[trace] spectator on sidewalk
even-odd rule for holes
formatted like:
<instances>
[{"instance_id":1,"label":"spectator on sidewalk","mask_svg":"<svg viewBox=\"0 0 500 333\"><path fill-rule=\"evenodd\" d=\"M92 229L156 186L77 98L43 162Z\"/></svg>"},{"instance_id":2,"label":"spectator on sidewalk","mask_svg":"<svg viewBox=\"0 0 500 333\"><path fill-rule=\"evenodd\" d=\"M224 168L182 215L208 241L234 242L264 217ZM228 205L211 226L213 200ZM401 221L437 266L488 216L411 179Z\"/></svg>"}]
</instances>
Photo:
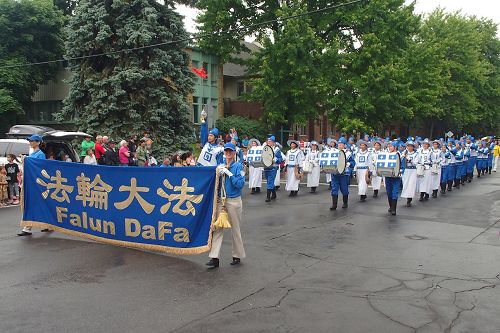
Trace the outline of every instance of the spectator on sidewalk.
<instances>
[{"instance_id":1,"label":"spectator on sidewalk","mask_svg":"<svg viewBox=\"0 0 500 333\"><path fill-rule=\"evenodd\" d=\"M116 166L120 165L119 154L116 148L116 142L110 139L105 153L105 164L108 166Z\"/></svg>"},{"instance_id":2,"label":"spectator on sidewalk","mask_svg":"<svg viewBox=\"0 0 500 333\"><path fill-rule=\"evenodd\" d=\"M87 150L90 148L94 149L95 148L95 144L92 140L91 136L86 136L84 140L82 141L81 146L82 152L81 150L80 158L80 162L82 162L83 164L84 159L87 155Z\"/></svg>"},{"instance_id":3,"label":"spectator on sidewalk","mask_svg":"<svg viewBox=\"0 0 500 333\"><path fill-rule=\"evenodd\" d=\"M131 157L131 153L128 148L129 142L125 141L127 140L123 140L120 142L119 157L120 166L128 166Z\"/></svg>"},{"instance_id":4,"label":"spectator on sidewalk","mask_svg":"<svg viewBox=\"0 0 500 333\"><path fill-rule=\"evenodd\" d=\"M97 165L97 161L93 151L92 148L89 148L87 151L87 155L84 159L83 163L89 165Z\"/></svg>"},{"instance_id":5,"label":"spectator on sidewalk","mask_svg":"<svg viewBox=\"0 0 500 333\"><path fill-rule=\"evenodd\" d=\"M97 135L96 137L95 148L95 157L97 161L97 163L103 165L104 163L104 157L105 149L103 145L103 138L101 135Z\"/></svg>"}]
</instances>

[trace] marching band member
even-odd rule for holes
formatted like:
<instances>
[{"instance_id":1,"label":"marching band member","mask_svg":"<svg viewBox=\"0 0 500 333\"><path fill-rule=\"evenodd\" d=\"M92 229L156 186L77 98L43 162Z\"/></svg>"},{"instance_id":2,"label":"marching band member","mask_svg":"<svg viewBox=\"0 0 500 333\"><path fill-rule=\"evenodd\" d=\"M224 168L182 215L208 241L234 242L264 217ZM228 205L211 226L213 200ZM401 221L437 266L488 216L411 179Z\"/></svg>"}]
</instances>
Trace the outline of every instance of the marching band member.
<instances>
[{"instance_id":1,"label":"marching band member","mask_svg":"<svg viewBox=\"0 0 500 333\"><path fill-rule=\"evenodd\" d=\"M255 167L250 164L249 167L249 187L251 190L251 194L259 193L261 192L263 167ZM256 139L250 139L248 144L249 148L256 147L261 145L260 142Z\"/></svg>"},{"instance_id":2,"label":"marching band member","mask_svg":"<svg viewBox=\"0 0 500 333\"><path fill-rule=\"evenodd\" d=\"M275 182L275 189L279 191L280 187L281 174L283 167L282 168L283 162L283 157L278 165L278 168L276 173ZM282 151L283 149L282 145L278 142L276 142L276 146Z\"/></svg>"},{"instance_id":3,"label":"marching band member","mask_svg":"<svg viewBox=\"0 0 500 333\"><path fill-rule=\"evenodd\" d=\"M275 186L276 174L279 167L278 165L283 161L283 157L281 151L276 145L276 140L274 135L271 135L267 140L266 144L273 148L275 154L274 163L270 168L264 168L264 173L267 183L267 191L266 202L270 202L272 200L276 199L276 191Z\"/></svg>"},{"instance_id":4,"label":"marching band member","mask_svg":"<svg viewBox=\"0 0 500 333\"><path fill-rule=\"evenodd\" d=\"M242 206L241 193L245 182L245 178L242 163L235 161L236 147L233 143L225 143L224 150L225 164L217 168L221 173L225 173L224 186L226 198L225 203L231 227L232 241L232 260L231 265L239 265L241 260L246 257L240 230L240 225L242 214ZM223 238L224 229L217 229L213 231L212 246L209 254L210 260L206 265L215 268L219 267L219 259ZM218 205L219 209L218 213L220 213L221 205ZM219 191L221 196L223 191Z\"/></svg>"},{"instance_id":5,"label":"marching band member","mask_svg":"<svg viewBox=\"0 0 500 333\"><path fill-rule=\"evenodd\" d=\"M441 164L444 157L440 148L441 144L439 140L435 140L432 142L433 146L431 150L431 159L432 163L431 174L431 181L432 197L436 199L438 193L441 181Z\"/></svg>"},{"instance_id":6,"label":"marching band member","mask_svg":"<svg viewBox=\"0 0 500 333\"><path fill-rule=\"evenodd\" d=\"M407 199L406 207L411 207L413 198L415 196L417 184L417 175L416 168L418 161L418 154L415 149L416 142L410 140L406 142L407 149L403 155L403 160L405 165L405 169L402 177L403 187L401 197Z\"/></svg>"},{"instance_id":7,"label":"marching band member","mask_svg":"<svg viewBox=\"0 0 500 333\"><path fill-rule=\"evenodd\" d=\"M432 162L431 157L430 144L428 139L425 139L422 143L422 148L418 155L418 160L417 164L423 169L423 174L417 180L417 186L420 193L420 197L419 201L428 201L431 191L431 168Z\"/></svg>"},{"instance_id":8,"label":"marching band member","mask_svg":"<svg viewBox=\"0 0 500 333\"><path fill-rule=\"evenodd\" d=\"M381 187L382 179L382 177L376 175L375 171L375 167L378 154L382 151L382 144L380 140L376 140L373 145L372 160L370 166L372 175L371 179L373 191L373 196L374 198L378 196L379 191Z\"/></svg>"},{"instance_id":9,"label":"marching band member","mask_svg":"<svg viewBox=\"0 0 500 333\"><path fill-rule=\"evenodd\" d=\"M216 166L223 163L223 155L224 148L217 143L217 139L219 132L217 128L213 128L205 138L203 134L201 140L203 146L200 155L197 161L197 166Z\"/></svg>"},{"instance_id":10,"label":"marching band member","mask_svg":"<svg viewBox=\"0 0 500 333\"><path fill-rule=\"evenodd\" d=\"M481 140L480 147L478 150L478 160L477 167L478 173L478 177L479 179L481 175L484 175L487 167L487 155L489 151L487 147L486 146L486 142L482 141Z\"/></svg>"},{"instance_id":11,"label":"marching band member","mask_svg":"<svg viewBox=\"0 0 500 333\"><path fill-rule=\"evenodd\" d=\"M306 154L305 160L310 162L313 166L312 170L307 176L307 188L311 188L310 193L316 193L316 190L319 184L320 176L319 156L320 157L319 145L317 141L311 141L310 146L312 147L307 155Z\"/></svg>"},{"instance_id":12,"label":"marching band member","mask_svg":"<svg viewBox=\"0 0 500 333\"><path fill-rule=\"evenodd\" d=\"M343 203L342 208L348 208L349 184L351 166L355 163L353 157L351 150L346 147L347 140L342 136L338 141L338 150L343 150L346 156L346 168L344 173L338 175L334 174L332 176L332 188L331 192L332 200L332 206L329 210L336 210L338 201L338 196L339 188L343 196Z\"/></svg>"},{"instance_id":13,"label":"marching band member","mask_svg":"<svg viewBox=\"0 0 500 333\"><path fill-rule=\"evenodd\" d=\"M286 190L290 192L289 197L295 197L298 193L300 181L296 176L296 169L300 169L300 167L304 158L303 152L299 149L300 145L299 141L294 140L290 140L286 143L292 148L286 153L285 164L285 172L287 173L286 186Z\"/></svg>"},{"instance_id":14,"label":"marching band member","mask_svg":"<svg viewBox=\"0 0 500 333\"><path fill-rule=\"evenodd\" d=\"M467 166L467 180L470 184L473 178L473 173L474 169L477 159L478 152L477 151L478 147L474 141L474 137L470 136L468 136L466 142L466 146L470 153L470 154Z\"/></svg>"},{"instance_id":15,"label":"marching band member","mask_svg":"<svg viewBox=\"0 0 500 333\"><path fill-rule=\"evenodd\" d=\"M354 169L356 173L356 177L358 184L358 194L360 197L360 201L363 202L366 200L366 194L368 186L367 180L368 176L368 169L372 161L372 157L370 153L367 149L368 147L367 142L360 140L357 144L358 148L357 153L354 154L355 165Z\"/></svg>"},{"instance_id":16,"label":"marching band member","mask_svg":"<svg viewBox=\"0 0 500 333\"><path fill-rule=\"evenodd\" d=\"M448 139L448 144L447 148L451 155L450 156L448 174L448 178L447 176L448 182L448 189L447 187L448 192L452 192L452 187L455 177L457 167L456 164L456 160L455 156L457 152L457 150L454 145L454 141L453 137Z\"/></svg>"},{"instance_id":17,"label":"marching band member","mask_svg":"<svg viewBox=\"0 0 500 333\"><path fill-rule=\"evenodd\" d=\"M487 160L488 172L490 175L493 167L493 152L495 147L495 143L493 139L495 137L491 136L490 136L488 140L489 144L488 145L488 155Z\"/></svg>"},{"instance_id":18,"label":"marching band member","mask_svg":"<svg viewBox=\"0 0 500 333\"><path fill-rule=\"evenodd\" d=\"M455 141L455 146L456 150L455 157L456 162L455 163L456 167L455 180L455 185L452 187L456 187L458 189L460 188L461 180L462 177L464 164L463 165L464 152L462 148L462 143L459 141Z\"/></svg>"},{"instance_id":19,"label":"marching band member","mask_svg":"<svg viewBox=\"0 0 500 333\"><path fill-rule=\"evenodd\" d=\"M329 138L327 140L327 144L328 146L324 148L325 153L326 152L329 152L334 150L337 144L337 142L335 139ZM332 186L332 176L330 173L326 173L325 178L326 176L326 181L329 185L328 189L331 190Z\"/></svg>"},{"instance_id":20,"label":"marching band member","mask_svg":"<svg viewBox=\"0 0 500 333\"><path fill-rule=\"evenodd\" d=\"M461 177L461 183L464 187L467 179L467 171L469 163L470 155L470 148L468 148L465 141L461 143L463 151L463 163Z\"/></svg>"},{"instance_id":21,"label":"marching band member","mask_svg":"<svg viewBox=\"0 0 500 333\"><path fill-rule=\"evenodd\" d=\"M441 169L440 185L441 187L441 195L445 195L446 193L446 186L450 177L450 170L451 152L449 152L446 146L447 145L442 144L441 149L442 154Z\"/></svg>"},{"instance_id":22,"label":"marching band member","mask_svg":"<svg viewBox=\"0 0 500 333\"><path fill-rule=\"evenodd\" d=\"M237 136L233 136L231 139L231 143L232 143L235 145L236 149L236 155L235 157L237 162L239 162L243 163L244 159L244 157L243 150L239 147L238 138Z\"/></svg>"},{"instance_id":23,"label":"marching band member","mask_svg":"<svg viewBox=\"0 0 500 333\"><path fill-rule=\"evenodd\" d=\"M396 177L384 177L384 181L388 198L389 207L388 211L392 216L396 215L397 203L400 187L400 176ZM388 142L387 150L391 153L397 153L396 144L392 142Z\"/></svg>"}]
</instances>

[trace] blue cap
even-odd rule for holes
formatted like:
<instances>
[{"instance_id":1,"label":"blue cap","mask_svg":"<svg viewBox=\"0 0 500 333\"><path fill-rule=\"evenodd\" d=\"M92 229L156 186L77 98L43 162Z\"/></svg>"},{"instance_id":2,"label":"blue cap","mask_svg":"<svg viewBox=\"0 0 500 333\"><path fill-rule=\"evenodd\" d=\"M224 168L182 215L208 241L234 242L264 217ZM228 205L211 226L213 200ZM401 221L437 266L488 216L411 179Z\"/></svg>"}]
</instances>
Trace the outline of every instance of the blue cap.
<instances>
[{"instance_id":1,"label":"blue cap","mask_svg":"<svg viewBox=\"0 0 500 333\"><path fill-rule=\"evenodd\" d=\"M276 139L274 135L272 135L268 137L268 141L269 140L273 142L276 142Z\"/></svg>"},{"instance_id":2,"label":"blue cap","mask_svg":"<svg viewBox=\"0 0 500 333\"><path fill-rule=\"evenodd\" d=\"M218 136L219 134L219 130L216 128L212 128L214 129L210 130L209 134L211 134L215 136Z\"/></svg>"},{"instance_id":3,"label":"blue cap","mask_svg":"<svg viewBox=\"0 0 500 333\"><path fill-rule=\"evenodd\" d=\"M234 144L232 143L226 143L224 146L224 150L229 150L227 149L234 151L236 150L236 148Z\"/></svg>"},{"instance_id":4,"label":"blue cap","mask_svg":"<svg viewBox=\"0 0 500 333\"><path fill-rule=\"evenodd\" d=\"M36 134L31 135L29 138L26 139L29 141L36 141L41 142L43 141L41 136Z\"/></svg>"},{"instance_id":5,"label":"blue cap","mask_svg":"<svg viewBox=\"0 0 500 333\"><path fill-rule=\"evenodd\" d=\"M349 140L350 141L354 142L356 140L352 137L350 137Z\"/></svg>"},{"instance_id":6,"label":"blue cap","mask_svg":"<svg viewBox=\"0 0 500 333\"><path fill-rule=\"evenodd\" d=\"M341 143L346 144L347 142L346 138L344 137L340 137L338 141L338 143Z\"/></svg>"}]
</instances>

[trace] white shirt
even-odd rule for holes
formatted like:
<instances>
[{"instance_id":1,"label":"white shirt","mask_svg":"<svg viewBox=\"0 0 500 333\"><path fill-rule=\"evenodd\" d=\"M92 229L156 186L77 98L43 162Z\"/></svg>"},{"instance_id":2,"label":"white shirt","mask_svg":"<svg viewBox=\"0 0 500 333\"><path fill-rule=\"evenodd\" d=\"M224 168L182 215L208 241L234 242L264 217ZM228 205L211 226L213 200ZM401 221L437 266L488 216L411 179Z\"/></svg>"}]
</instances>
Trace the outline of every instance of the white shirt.
<instances>
[{"instance_id":1,"label":"white shirt","mask_svg":"<svg viewBox=\"0 0 500 333\"><path fill-rule=\"evenodd\" d=\"M85 155L84 162L82 163L86 164L91 165L97 165L97 161L95 155L90 156L87 155L86 157Z\"/></svg>"}]
</instances>

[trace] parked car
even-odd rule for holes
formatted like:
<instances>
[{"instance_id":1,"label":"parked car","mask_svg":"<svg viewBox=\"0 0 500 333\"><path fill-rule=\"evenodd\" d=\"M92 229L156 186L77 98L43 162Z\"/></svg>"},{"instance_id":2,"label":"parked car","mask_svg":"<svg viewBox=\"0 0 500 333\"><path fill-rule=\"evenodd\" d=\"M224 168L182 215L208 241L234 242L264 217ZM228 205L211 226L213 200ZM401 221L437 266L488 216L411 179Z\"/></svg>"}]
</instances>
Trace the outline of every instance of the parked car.
<instances>
[{"instance_id":1,"label":"parked car","mask_svg":"<svg viewBox=\"0 0 500 333\"><path fill-rule=\"evenodd\" d=\"M27 138L35 133L39 135L44 139L41 145L41 149L46 155L48 159L51 155L57 160L64 161L66 154L74 162L79 162L79 153L71 146L71 141L76 139L83 140L88 134L81 132L70 132L57 130L47 127L31 125L16 125L11 127L7 134L7 139L0 139L0 164L7 164L7 154L13 154L17 156L24 155L29 155L30 151L30 147Z\"/></svg>"}]
</instances>

